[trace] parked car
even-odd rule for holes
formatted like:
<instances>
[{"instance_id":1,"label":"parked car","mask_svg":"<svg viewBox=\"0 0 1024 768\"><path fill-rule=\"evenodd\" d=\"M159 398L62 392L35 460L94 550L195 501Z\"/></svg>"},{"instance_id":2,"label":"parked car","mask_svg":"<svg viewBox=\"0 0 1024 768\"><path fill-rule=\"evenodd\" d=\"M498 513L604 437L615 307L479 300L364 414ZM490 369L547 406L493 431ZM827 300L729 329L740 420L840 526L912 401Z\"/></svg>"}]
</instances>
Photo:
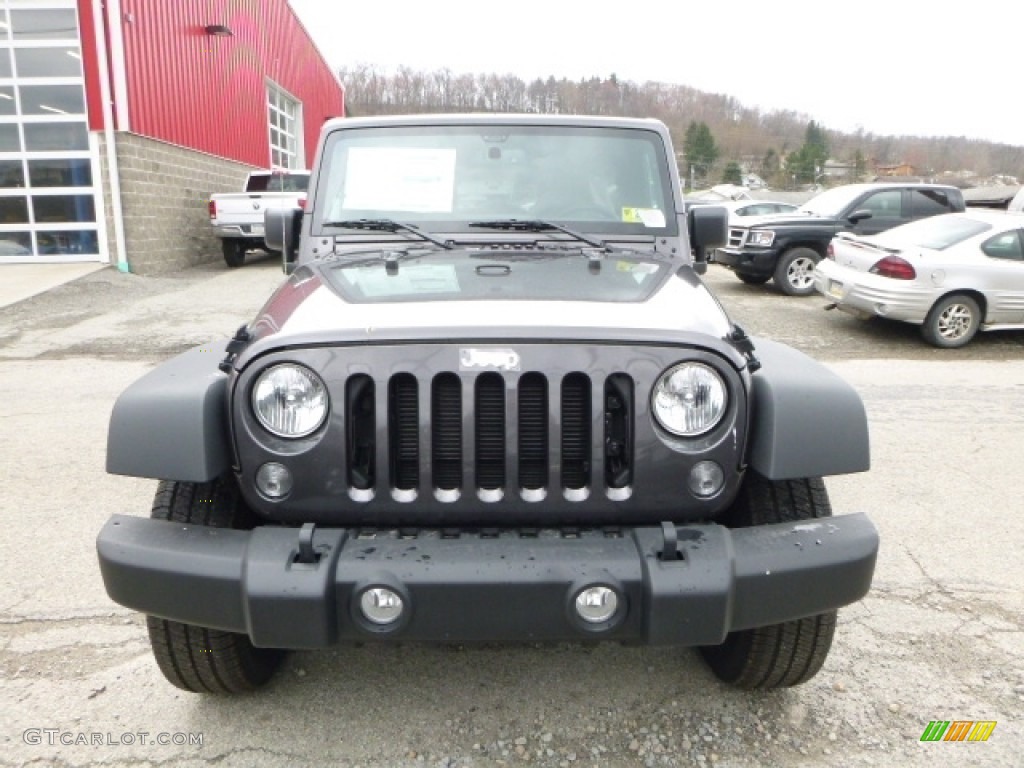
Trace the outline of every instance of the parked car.
<instances>
[{"instance_id":1,"label":"parked car","mask_svg":"<svg viewBox=\"0 0 1024 768\"><path fill-rule=\"evenodd\" d=\"M729 212L730 225L734 224L734 219L752 216L757 216L789 213L797 210L798 206L794 204L776 201L760 200L740 200L738 201L728 201L719 204Z\"/></svg>"},{"instance_id":2,"label":"parked car","mask_svg":"<svg viewBox=\"0 0 1024 768\"><path fill-rule=\"evenodd\" d=\"M822 192L791 213L762 217L748 217L730 227L726 246L714 252L714 261L732 270L742 282L761 285L772 279L781 291L789 295L804 296L814 294L813 268L824 257L830 241L838 232L849 231L859 235L874 234L924 217L965 210L962 192L955 187L920 183L875 183L845 185Z\"/></svg>"},{"instance_id":3,"label":"parked car","mask_svg":"<svg viewBox=\"0 0 1024 768\"><path fill-rule=\"evenodd\" d=\"M306 195L310 173L304 170L263 170L252 172L248 175L242 193L220 193L212 195L209 201L209 216L216 236L221 238L223 256L227 265L233 268L242 266L247 250L260 249L271 252L264 240L264 215L267 208L290 208L298 206Z\"/></svg>"},{"instance_id":4,"label":"parked car","mask_svg":"<svg viewBox=\"0 0 1024 768\"><path fill-rule=\"evenodd\" d=\"M684 211L669 129L655 120L606 117L477 114L349 117L324 123L306 206L267 214L266 234L291 276L234 338L198 347L152 370L120 396L110 417L108 471L160 480L150 519L116 514L97 537L103 581L113 600L146 614L155 661L171 683L190 691L241 692L264 684L281 660L281 649L311 649L345 643L400 643L410 655L418 642L457 644L590 641L699 646L716 676L743 688L799 685L816 674L830 651L838 609L864 597L872 580L879 533L864 513L832 516L823 476L865 471L870 463L866 415L857 392L828 368L786 345L745 335L698 277L706 250L725 241L726 213L712 206Z\"/></svg>"},{"instance_id":5,"label":"parked car","mask_svg":"<svg viewBox=\"0 0 1024 768\"><path fill-rule=\"evenodd\" d=\"M742 226L746 217L771 215L789 213L797 210L798 206L794 204L774 201L745 199L732 201L712 202L696 201L696 204L716 205L725 209L728 213L728 224L730 229ZM714 262L714 251L708 255L708 260Z\"/></svg>"},{"instance_id":6,"label":"parked car","mask_svg":"<svg viewBox=\"0 0 1024 768\"><path fill-rule=\"evenodd\" d=\"M965 346L979 330L1024 330L1024 214L971 208L965 213L942 215L900 226L880 235L863 237L842 233L829 244L828 257L817 265L814 273L815 289L831 301L830 306L866 318L877 316L921 325L923 337L937 347L952 348Z\"/></svg>"},{"instance_id":7,"label":"parked car","mask_svg":"<svg viewBox=\"0 0 1024 768\"><path fill-rule=\"evenodd\" d=\"M1024 211L1024 186L1022 186L1011 200L1008 206L1008 210L1016 212Z\"/></svg>"}]
</instances>

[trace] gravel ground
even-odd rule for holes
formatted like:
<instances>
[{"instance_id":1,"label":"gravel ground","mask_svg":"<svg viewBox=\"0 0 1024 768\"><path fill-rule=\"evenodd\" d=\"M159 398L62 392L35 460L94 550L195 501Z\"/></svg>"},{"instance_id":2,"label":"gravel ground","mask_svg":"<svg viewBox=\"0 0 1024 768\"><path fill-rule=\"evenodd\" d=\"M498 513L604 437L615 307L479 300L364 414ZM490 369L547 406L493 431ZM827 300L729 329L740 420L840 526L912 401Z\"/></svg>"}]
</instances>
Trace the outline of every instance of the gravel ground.
<instances>
[{"instance_id":1,"label":"gravel ground","mask_svg":"<svg viewBox=\"0 0 1024 768\"><path fill-rule=\"evenodd\" d=\"M1024 420L1024 333L988 334L958 353L932 350L906 325L860 322L822 310L822 301L784 298L768 287L747 287L713 265L707 281L746 330L792 344L825 361L861 391L871 419L874 469L867 475L832 478L828 484L836 512L867 511L882 533L882 552L869 598L841 612L836 642L822 673L800 688L767 693L736 692L716 682L692 650L594 645L497 648L346 647L326 652L292 654L278 678L261 694L230 699L188 695L166 684L152 661L142 619L108 601L98 575L92 542L110 513L146 514L154 483L110 476L103 472L106 423L116 394L153 365L184 349L228 334L251 317L281 277L276 265L266 259L231 272L215 264L164 277L139 277L106 270L0 311L0 388L5 394L1 456L8 480L0 489L0 705L0 765L123 766L460 766L846 766L1021 765L1024 670L1020 461ZM987 743L922 743L918 740L930 720L997 720ZM160 734L202 734L202 744L153 744Z\"/></svg>"}]
</instances>

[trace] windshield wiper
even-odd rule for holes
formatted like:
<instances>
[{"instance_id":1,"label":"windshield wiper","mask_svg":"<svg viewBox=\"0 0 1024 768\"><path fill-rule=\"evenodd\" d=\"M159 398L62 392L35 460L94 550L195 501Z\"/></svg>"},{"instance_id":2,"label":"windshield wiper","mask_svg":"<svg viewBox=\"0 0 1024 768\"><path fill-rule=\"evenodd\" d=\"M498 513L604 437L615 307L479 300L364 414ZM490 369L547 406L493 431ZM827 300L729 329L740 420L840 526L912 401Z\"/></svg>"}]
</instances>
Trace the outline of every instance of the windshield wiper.
<instances>
[{"instance_id":1,"label":"windshield wiper","mask_svg":"<svg viewBox=\"0 0 1024 768\"><path fill-rule=\"evenodd\" d=\"M578 240L594 247L609 251L614 250L603 241L593 239L579 232L551 222L540 220L501 219L472 222L467 226L478 228L482 228L529 232L558 231L565 233Z\"/></svg>"},{"instance_id":2,"label":"windshield wiper","mask_svg":"<svg viewBox=\"0 0 1024 768\"><path fill-rule=\"evenodd\" d=\"M444 241L410 224L389 219L360 219L351 220L324 222L322 226L371 231L382 231L394 233L400 231L408 231L418 236L447 250L452 250L455 246L450 242Z\"/></svg>"}]
</instances>

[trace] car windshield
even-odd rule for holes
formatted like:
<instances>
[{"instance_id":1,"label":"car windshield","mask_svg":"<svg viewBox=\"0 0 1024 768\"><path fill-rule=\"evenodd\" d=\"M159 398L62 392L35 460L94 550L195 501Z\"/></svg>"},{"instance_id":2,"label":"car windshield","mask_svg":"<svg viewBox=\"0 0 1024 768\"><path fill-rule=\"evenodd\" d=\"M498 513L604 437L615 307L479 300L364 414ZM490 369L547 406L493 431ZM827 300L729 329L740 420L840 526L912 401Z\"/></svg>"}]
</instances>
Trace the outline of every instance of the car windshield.
<instances>
[{"instance_id":1,"label":"car windshield","mask_svg":"<svg viewBox=\"0 0 1024 768\"><path fill-rule=\"evenodd\" d=\"M888 230L882 237L885 243L905 247L918 247L936 250L942 250L992 228L990 224L972 218L953 215L939 215L910 223Z\"/></svg>"},{"instance_id":2,"label":"car windshield","mask_svg":"<svg viewBox=\"0 0 1024 768\"><path fill-rule=\"evenodd\" d=\"M276 173L254 175L250 177L246 186L246 192L304 192L308 190L309 174Z\"/></svg>"},{"instance_id":3,"label":"car windshield","mask_svg":"<svg viewBox=\"0 0 1024 768\"><path fill-rule=\"evenodd\" d=\"M485 125L401 126L335 130L326 142L318 184L315 229L330 228L331 223L364 219L393 219L414 224L427 231L481 231L470 227L473 222L511 220L555 221L585 231L646 235L677 234L677 224L663 141L656 131L562 126Z\"/></svg>"},{"instance_id":4,"label":"car windshield","mask_svg":"<svg viewBox=\"0 0 1024 768\"><path fill-rule=\"evenodd\" d=\"M802 212L819 216L832 217L838 216L854 198L863 193L863 189L858 187L837 187L821 193L802 205L798 210Z\"/></svg>"}]
</instances>

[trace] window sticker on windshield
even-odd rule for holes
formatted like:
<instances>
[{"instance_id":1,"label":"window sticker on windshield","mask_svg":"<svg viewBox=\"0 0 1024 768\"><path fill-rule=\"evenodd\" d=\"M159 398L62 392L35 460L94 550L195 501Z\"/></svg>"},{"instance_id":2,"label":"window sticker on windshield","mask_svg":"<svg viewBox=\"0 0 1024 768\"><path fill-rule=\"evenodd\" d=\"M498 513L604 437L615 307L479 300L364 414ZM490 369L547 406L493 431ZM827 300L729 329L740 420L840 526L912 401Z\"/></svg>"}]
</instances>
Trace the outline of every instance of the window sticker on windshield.
<instances>
[{"instance_id":1,"label":"window sticker on windshield","mask_svg":"<svg viewBox=\"0 0 1024 768\"><path fill-rule=\"evenodd\" d=\"M342 270L343 277L351 284L358 287L366 298L382 298L399 296L460 293L460 289L454 265L408 265L402 264L397 274L389 274L380 268L350 269Z\"/></svg>"},{"instance_id":2,"label":"window sticker on windshield","mask_svg":"<svg viewBox=\"0 0 1024 768\"><path fill-rule=\"evenodd\" d=\"M644 275L656 273L659 269L658 264L646 263L640 263L625 261L616 261L616 269L619 271L632 272L630 273Z\"/></svg>"},{"instance_id":3,"label":"window sticker on windshield","mask_svg":"<svg viewBox=\"0 0 1024 768\"><path fill-rule=\"evenodd\" d=\"M618 261L616 264L616 270L620 272L628 272L638 285L643 283L649 275L656 274L659 270L658 264L628 262L626 261Z\"/></svg>"},{"instance_id":4,"label":"window sticker on windshield","mask_svg":"<svg viewBox=\"0 0 1024 768\"><path fill-rule=\"evenodd\" d=\"M642 223L645 227L660 228L665 227L665 218L664 214L661 210L648 208L622 207L622 221L628 223Z\"/></svg>"},{"instance_id":5,"label":"window sticker on windshield","mask_svg":"<svg viewBox=\"0 0 1024 768\"><path fill-rule=\"evenodd\" d=\"M345 182L343 208L347 210L370 210L450 213L453 209L453 197L456 156L456 149L353 147L349 152Z\"/></svg>"}]
</instances>

